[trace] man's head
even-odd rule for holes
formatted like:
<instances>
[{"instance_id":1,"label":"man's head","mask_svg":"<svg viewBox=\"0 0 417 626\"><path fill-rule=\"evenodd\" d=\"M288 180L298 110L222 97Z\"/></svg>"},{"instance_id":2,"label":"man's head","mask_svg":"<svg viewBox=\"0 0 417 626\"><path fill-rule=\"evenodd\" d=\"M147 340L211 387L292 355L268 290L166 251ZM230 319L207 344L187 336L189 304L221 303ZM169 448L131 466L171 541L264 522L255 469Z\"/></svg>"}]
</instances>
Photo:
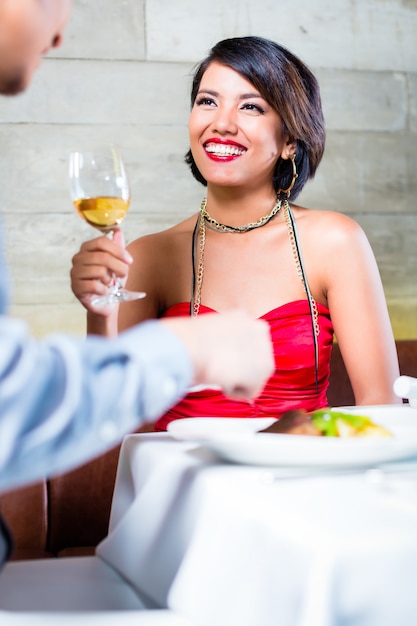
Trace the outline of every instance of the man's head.
<instances>
[{"instance_id":1,"label":"man's head","mask_svg":"<svg viewBox=\"0 0 417 626\"><path fill-rule=\"evenodd\" d=\"M35 71L39 65L43 56L53 47L58 47L61 42L63 29L69 17L72 0L0 0L0 94L13 95L25 90L29 84Z\"/></svg>"}]
</instances>

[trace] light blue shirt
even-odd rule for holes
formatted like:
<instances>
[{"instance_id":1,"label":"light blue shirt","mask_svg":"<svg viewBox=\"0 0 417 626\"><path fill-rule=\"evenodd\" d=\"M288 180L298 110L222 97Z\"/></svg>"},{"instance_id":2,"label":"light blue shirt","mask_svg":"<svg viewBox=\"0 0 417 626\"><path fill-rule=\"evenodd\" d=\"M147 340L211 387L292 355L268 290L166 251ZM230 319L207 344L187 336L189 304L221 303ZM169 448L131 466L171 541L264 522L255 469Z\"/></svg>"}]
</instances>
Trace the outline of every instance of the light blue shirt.
<instances>
[{"instance_id":1,"label":"light blue shirt","mask_svg":"<svg viewBox=\"0 0 417 626\"><path fill-rule=\"evenodd\" d=\"M158 321L146 322L122 334L113 340L96 337L83 339L57 334L40 341L32 338L25 323L6 316L7 298L6 265L0 240L0 491L71 469L117 444L126 432L133 431L144 421L153 421L183 396L192 379L192 367L188 354L179 339Z\"/></svg>"}]
</instances>

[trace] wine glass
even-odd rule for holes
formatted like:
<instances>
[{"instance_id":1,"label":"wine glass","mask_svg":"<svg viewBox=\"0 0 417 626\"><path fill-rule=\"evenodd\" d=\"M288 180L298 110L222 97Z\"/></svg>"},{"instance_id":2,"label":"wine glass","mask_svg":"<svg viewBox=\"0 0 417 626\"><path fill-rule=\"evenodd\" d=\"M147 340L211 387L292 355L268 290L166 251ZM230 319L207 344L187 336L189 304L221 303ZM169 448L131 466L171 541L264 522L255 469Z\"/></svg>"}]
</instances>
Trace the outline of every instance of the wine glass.
<instances>
[{"instance_id":1,"label":"wine glass","mask_svg":"<svg viewBox=\"0 0 417 626\"><path fill-rule=\"evenodd\" d=\"M114 231L125 217L130 203L130 189L125 167L119 151L115 146L109 145L85 151L75 151L70 154L69 170L70 190L72 200L77 213L89 224L107 236L112 238ZM125 289L118 277L114 276L107 295L93 297L91 301L94 306L104 306L109 304L140 299L147 295L143 292L132 292Z\"/></svg>"}]
</instances>

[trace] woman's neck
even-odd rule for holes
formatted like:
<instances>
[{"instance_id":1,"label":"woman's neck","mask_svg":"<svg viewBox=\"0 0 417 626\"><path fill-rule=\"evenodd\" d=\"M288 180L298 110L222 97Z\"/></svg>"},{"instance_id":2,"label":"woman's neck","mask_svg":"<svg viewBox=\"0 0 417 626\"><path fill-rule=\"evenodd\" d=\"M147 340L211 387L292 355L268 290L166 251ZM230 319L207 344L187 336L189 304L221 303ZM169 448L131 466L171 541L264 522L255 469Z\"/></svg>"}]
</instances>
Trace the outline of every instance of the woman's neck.
<instances>
[{"instance_id":1,"label":"woman's neck","mask_svg":"<svg viewBox=\"0 0 417 626\"><path fill-rule=\"evenodd\" d=\"M207 193L207 197L206 208L211 217L219 221L235 226L256 221L269 213L277 201L276 194L272 187L267 190L258 190L251 192L247 190L243 191L229 188L225 189L213 189L208 186Z\"/></svg>"}]
</instances>

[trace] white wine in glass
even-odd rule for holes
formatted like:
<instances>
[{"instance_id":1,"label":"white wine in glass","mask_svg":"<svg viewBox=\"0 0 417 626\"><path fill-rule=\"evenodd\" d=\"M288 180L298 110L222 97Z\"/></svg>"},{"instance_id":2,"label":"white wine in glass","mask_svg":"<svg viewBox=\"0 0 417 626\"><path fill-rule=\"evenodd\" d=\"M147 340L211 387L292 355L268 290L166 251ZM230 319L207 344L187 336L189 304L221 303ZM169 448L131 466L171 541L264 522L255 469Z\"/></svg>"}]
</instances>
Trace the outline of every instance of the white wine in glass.
<instances>
[{"instance_id":1,"label":"white wine in glass","mask_svg":"<svg viewBox=\"0 0 417 626\"><path fill-rule=\"evenodd\" d=\"M123 198L106 196L108 197L80 198L73 201L76 210L80 216L92 226L104 233L112 233L117 226L121 223L125 216L129 207L129 201Z\"/></svg>"},{"instance_id":2,"label":"white wine in glass","mask_svg":"<svg viewBox=\"0 0 417 626\"><path fill-rule=\"evenodd\" d=\"M75 151L70 154L69 174L71 199L78 214L89 224L111 238L114 231L124 219L130 204L130 189L125 167L119 151L115 146L109 145L86 151ZM94 297L91 302L95 306L103 306L108 304L134 300L145 297L145 292L132 292L124 289L118 278L114 277L111 285L106 295Z\"/></svg>"}]
</instances>

